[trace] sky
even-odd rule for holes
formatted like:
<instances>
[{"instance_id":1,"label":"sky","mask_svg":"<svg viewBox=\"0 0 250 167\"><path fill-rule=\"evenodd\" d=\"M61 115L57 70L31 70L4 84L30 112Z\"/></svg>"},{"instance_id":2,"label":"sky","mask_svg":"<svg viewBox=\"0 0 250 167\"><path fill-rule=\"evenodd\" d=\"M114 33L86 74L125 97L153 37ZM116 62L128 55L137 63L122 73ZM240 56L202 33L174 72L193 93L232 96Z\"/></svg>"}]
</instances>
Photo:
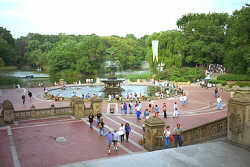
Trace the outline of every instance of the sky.
<instances>
[{"instance_id":1,"label":"sky","mask_svg":"<svg viewBox=\"0 0 250 167\"><path fill-rule=\"evenodd\" d=\"M10 31L14 38L18 38L21 36L25 36L29 33L52 34L57 34L62 33L80 35L95 34L101 36L108 36L113 35L124 36L127 34L134 34L136 37L140 37L151 34L155 32L177 29L176 22L180 17L186 14L191 13L226 12L230 14L235 10L241 9L245 4L250 2L250 0L0 0L0 26L5 28Z\"/></svg>"}]
</instances>

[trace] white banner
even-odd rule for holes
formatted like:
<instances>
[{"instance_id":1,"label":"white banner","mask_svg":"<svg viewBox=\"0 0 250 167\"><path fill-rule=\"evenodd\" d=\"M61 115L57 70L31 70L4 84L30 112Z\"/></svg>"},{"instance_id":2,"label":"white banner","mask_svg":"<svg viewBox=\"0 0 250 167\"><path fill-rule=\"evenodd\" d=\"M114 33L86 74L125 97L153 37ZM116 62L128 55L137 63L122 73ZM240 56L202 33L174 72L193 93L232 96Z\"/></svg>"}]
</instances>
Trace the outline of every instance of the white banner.
<instances>
[{"instance_id":1,"label":"white banner","mask_svg":"<svg viewBox=\"0 0 250 167\"><path fill-rule=\"evenodd\" d=\"M158 63L158 45L159 41L157 40L152 40L152 46L153 58L153 62L156 60Z\"/></svg>"}]
</instances>

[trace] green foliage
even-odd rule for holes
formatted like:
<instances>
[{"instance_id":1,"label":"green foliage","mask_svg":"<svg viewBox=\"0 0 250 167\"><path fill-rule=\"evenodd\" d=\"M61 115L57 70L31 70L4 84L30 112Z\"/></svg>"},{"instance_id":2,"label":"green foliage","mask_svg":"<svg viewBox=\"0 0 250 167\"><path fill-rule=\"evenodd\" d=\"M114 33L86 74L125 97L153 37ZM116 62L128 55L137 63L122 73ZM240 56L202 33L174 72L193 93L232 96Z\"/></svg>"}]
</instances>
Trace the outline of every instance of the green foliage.
<instances>
[{"instance_id":1,"label":"green foliage","mask_svg":"<svg viewBox=\"0 0 250 167\"><path fill-rule=\"evenodd\" d=\"M163 80L167 80L179 82L185 82L190 81L192 82L198 80L196 79L201 79L205 77L204 72L204 70L199 68L192 68L188 67L180 68L173 68L175 67L166 69L157 76L158 79Z\"/></svg>"},{"instance_id":2,"label":"green foliage","mask_svg":"<svg viewBox=\"0 0 250 167\"><path fill-rule=\"evenodd\" d=\"M4 60L0 57L0 68L5 66L5 64Z\"/></svg>"},{"instance_id":3,"label":"green foliage","mask_svg":"<svg viewBox=\"0 0 250 167\"><path fill-rule=\"evenodd\" d=\"M250 40L249 36L250 32L250 7L246 6L241 9L242 10L237 10L233 12L233 14L228 23L226 34L226 47L227 45L226 55L224 59L224 63L225 65L231 72L236 73L248 73L249 75L250 57Z\"/></svg>"},{"instance_id":4,"label":"green foliage","mask_svg":"<svg viewBox=\"0 0 250 167\"><path fill-rule=\"evenodd\" d=\"M19 78L13 77L9 77L3 76L5 77L0 76L0 86L15 85L19 83L20 85L22 83L21 80L17 79Z\"/></svg>"},{"instance_id":5,"label":"green foliage","mask_svg":"<svg viewBox=\"0 0 250 167\"><path fill-rule=\"evenodd\" d=\"M236 74L223 74L225 75L221 75L217 77L217 80L230 81L250 81L250 75Z\"/></svg>"},{"instance_id":6,"label":"green foliage","mask_svg":"<svg viewBox=\"0 0 250 167\"><path fill-rule=\"evenodd\" d=\"M227 84L227 82L223 80L209 80L209 83L215 84L219 84L223 85L223 86Z\"/></svg>"},{"instance_id":7,"label":"green foliage","mask_svg":"<svg viewBox=\"0 0 250 167\"><path fill-rule=\"evenodd\" d=\"M0 71L12 71L17 70L17 66L3 66L5 67L0 67Z\"/></svg>"}]
</instances>

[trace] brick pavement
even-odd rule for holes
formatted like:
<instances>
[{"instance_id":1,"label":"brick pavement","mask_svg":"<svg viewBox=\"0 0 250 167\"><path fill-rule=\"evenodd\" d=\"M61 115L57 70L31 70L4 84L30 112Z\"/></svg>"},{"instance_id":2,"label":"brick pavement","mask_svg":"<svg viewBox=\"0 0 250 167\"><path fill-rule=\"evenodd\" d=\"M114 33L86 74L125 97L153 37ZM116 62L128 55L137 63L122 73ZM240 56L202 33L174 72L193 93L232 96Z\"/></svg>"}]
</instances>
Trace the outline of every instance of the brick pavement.
<instances>
[{"instance_id":1,"label":"brick pavement","mask_svg":"<svg viewBox=\"0 0 250 167\"><path fill-rule=\"evenodd\" d=\"M99 158L128 154L128 151L132 153L140 152L145 150L137 144L139 139L142 138L143 133L142 128L143 120L137 121L135 114L120 115L120 113L112 114L107 113L107 103L104 103L102 107L104 113L104 121L106 125L106 130L115 128L118 129L121 123L129 122L132 129L130 136L130 140L128 143L124 142L122 144L126 149L121 148L118 152L113 152L110 156L106 152L106 138L99 136L97 131L90 129L88 123L85 121L73 119L74 118L68 116L34 120L19 121L17 125L12 125L11 127L18 157L21 165L27 167L40 166L44 166L48 167L53 166ZM213 96L213 89L208 89L185 87L185 90L188 96L189 102L186 106L182 107L179 104L180 116L177 120L170 117L165 121L161 112L160 116L166 124L170 125L172 130L176 126L176 122L181 123L182 128L185 130L225 117L227 115L226 111L226 107L222 110L217 110L213 104L217 101ZM0 131L1 142L0 140L0 166L14 166L11 155L11 151L9 147L9 142L6 130L2 128ZM23 109L20 98L21 92L18 94L15 92L21 91L16 89L2 90L6 96L0 98L2 102L5 98L10 98L16 108ZM42 89L38 88L31 89L35 97L33 103L39 107L49 105L52 101L46 101L40 97ZM174 98L169 100L155 100L155 103L159 104L161 109L163 102L167 103L169 115L172 115L173 105L174 102L179 100ZM68 141L65 143L56 143L56 137L65 137ZM223 101L226 103L229 98L229 93L223 92ZM143 105L143 109L147 108L149 102L145 102ZM62 103L58 103L58 105L69 105L64 102Z\"/></svg>"}]
</instances>

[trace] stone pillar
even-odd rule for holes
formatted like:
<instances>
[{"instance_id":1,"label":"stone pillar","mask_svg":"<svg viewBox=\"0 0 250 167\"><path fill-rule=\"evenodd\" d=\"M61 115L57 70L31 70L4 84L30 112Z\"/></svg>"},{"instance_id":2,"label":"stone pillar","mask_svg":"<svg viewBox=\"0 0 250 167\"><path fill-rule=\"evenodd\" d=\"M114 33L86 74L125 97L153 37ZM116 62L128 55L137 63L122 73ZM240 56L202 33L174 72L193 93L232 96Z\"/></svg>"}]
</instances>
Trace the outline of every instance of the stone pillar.
<instances>
[{"instance_id":1,"label":"stone pillar","mask_svg":"<svg viewBox=\"0 0 250 167\"><path fill-rule=\"evenodd\" d=\"M77 118L81 118L85 116L85 105L83 100L76 96L73 96L72 98L71 107L72 105L73 115Z\"/></svg>"},{"instance_id":2,"label":"stone pillar","mask_svg":"<svg viewBox=\"0 0 250 167\"><path fill-rule=\"evenodd\" d=\"M92 102L93 108L93 113L95 116L98 112L102 112L102 100L100 99L94 99L90 102Z\"/></svg>"},{"instance_id":3,"label":"stone pillar","mask_svg":"<svg viewBox=\"0 0 250 167\"><path fill-rule=\"evenodd\" d=\"M238 144L245 146L250 147L250 88L238 88L235 92L233 96L229 101L228 108L228 112L227 116L228 122L228 129L227 138L231 141Z\"/></svg>"},{"instance_id":4,"label":"stone pillar","mask_svg":"<svg viewBox=\"0 0 250 167\"><path fill-rule=\"evenodd\" d=\"M12 104L9 100L5 100L2 105L3 107L3 111L2 109L3 113L3 116L4 122L9 123L13 123L15 119L14 110L14 108Z\"/></svg>"},{"instance_id":5,"label":"stone pillar","mask_svg":"<svg viewBox=\"0 0 250 167\"><path fill-rule=\"evenodd\" d=\"M145 143L144 145L145 149L149 150L150 151L162 149L164 148L164 143L162 139L163 131L164 133L165 122L159 118L153 116L151 117L145 121Z\"/></svg>"}]
</instances>

